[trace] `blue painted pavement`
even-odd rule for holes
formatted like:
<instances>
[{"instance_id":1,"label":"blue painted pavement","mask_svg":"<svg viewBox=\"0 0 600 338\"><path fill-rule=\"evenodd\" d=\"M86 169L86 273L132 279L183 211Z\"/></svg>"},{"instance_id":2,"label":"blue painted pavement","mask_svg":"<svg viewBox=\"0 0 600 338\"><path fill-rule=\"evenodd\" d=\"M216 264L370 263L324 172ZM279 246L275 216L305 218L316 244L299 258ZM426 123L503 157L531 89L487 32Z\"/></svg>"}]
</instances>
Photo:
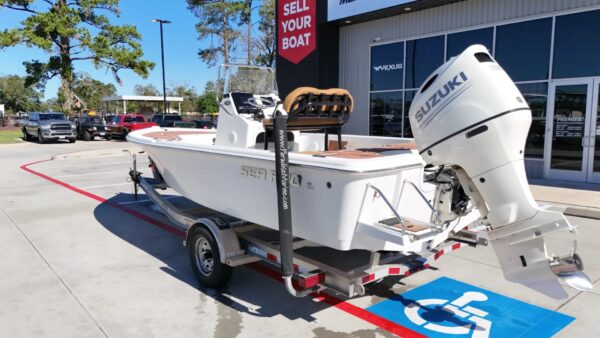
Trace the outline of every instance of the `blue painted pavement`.
<instances>
[{"instance_id":1,"label":"blue painted pavement","mask_svg":"<svg viewBox=\"0 0 600 338\"><path fill-rule=\"evenodd\" d=\"M572 322L575 318L514 299L446 277L442 277L431 282L372 306L367 310L415 331L431 337L473 337L477 338L490 337L551 337Z\"/></svg>"}]
</instances>

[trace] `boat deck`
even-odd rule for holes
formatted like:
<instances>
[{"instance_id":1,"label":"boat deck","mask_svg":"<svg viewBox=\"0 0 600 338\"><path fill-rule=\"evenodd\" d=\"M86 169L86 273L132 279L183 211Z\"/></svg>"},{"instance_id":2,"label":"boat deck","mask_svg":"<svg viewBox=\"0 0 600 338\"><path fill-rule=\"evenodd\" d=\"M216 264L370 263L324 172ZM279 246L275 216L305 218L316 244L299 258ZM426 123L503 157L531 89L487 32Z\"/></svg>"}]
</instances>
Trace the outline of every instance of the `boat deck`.
<instances>
[{"instance_id":1,"label":"boat deck","mask_svg":"<svg viewBox=\"0 0 600 338\"><path fill-rule=\"evenodd\" d=\"M206 134L211 132L205 130L196 130L198 131L184 130L177 131L171 130L166 130L164 131L154 131L144 134L144 136L158 140L173 141L177 141L182 140L181 136L188 135L201 135Z\"/></svg>"},{"instance_id":2,"label":"boat deck","mask_svg":"<svg viewBox=\"0 0 600 338\"><path fill-rule=\"evenodd\" d=\"M353 149L349 149L313 151L306 151L294 152L299 154L310 155L317 157L326 157L352 159L367 159L396 154L403 151L409 151L417 148L414 142L407 143L384 144L374 147L370 147ZM214 130L171 130L153 131L144 134L145 137L163 141L183 141L183 136L198 135L204 135L214 133ZM330 141L330 149L337 149L337 141ZM347 146L348 144L345 140L342 145Z\"/></svg>"},{"instance_id":3,"label":"boat deck","mask_svg":"<svg viewBox=\"0 0 600 338\"><path fill-rule=\"evenodd\" d=\"M411 142L412 143L394 144L388 144L370 148L347 149L323 151L309 151L299 152L302 154L312 155L318 157L334 157L338 158L361 159L372 158L382 156L395 154L399 151L404 151L416 149L416 144Z\"/></svg>"}]
</instances>

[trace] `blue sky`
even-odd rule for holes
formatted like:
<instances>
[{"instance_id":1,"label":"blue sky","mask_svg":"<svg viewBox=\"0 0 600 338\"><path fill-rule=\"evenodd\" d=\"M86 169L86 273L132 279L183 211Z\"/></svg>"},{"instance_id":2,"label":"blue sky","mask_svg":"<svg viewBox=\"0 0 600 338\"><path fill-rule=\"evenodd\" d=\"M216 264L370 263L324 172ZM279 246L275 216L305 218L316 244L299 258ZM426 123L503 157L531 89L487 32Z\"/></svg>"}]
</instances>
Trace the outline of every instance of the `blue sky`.
<instances>
[{"instance_id":1,"label":"blue sky","mask_svg":"<svg viewBox=\"0 0 600 338\"><path fill-rule=\"evenodd\" d=\"M206 81L216 80L217 68L210 68L199 59L197 53L202 44L197 38L195 27L197 19L187 8L187 2L183 0L120 0L121 16L113 20L114 24L130 24L135 25L142 36L141 44L144 51L144 59L156 62L156 67L150 73L147 79L142 78L131 71L125 69L119 73L122 80L122 85L117 84L111 74L104 69L95 69L91 63L84 61L76 62L75 67L78 72L82 71L91 74L93 78L109 83L113 83L117 89L117 93L122 95L133 94L133 87L137 84L152 84L162 90L162 81L160 61L160 49L159 24L150 22L152 18L170 19L173 23L164 26L166 82L168 87L174 85L184 84L195 87L200 93L203 89ZM34 59L45 61L48 57L46 53L36 48L28 48L23 45L0 50L0 75L7 75L11 74L26 75L22 62ZM16 27L28 14L13 10L0 8L0 30ZM55 97L59 86L59 78L54 78L47 84L45 92L45 99ZM35 6L44 6L42 1L36 1Z\"/></svg>"}]
</instances>

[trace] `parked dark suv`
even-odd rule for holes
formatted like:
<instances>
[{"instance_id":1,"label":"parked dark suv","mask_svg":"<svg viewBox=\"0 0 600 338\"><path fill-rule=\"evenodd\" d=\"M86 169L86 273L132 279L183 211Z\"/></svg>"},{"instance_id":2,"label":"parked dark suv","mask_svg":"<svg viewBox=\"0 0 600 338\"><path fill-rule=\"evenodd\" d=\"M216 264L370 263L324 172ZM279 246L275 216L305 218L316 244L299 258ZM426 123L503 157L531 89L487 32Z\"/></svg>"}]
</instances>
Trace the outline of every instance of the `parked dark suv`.
<instances>
[{"instance_id":1,"label":"parked dark suv","mask_svg":"<svg viewBox=\"0 0 600 338\"><path fill-rule=\"evenodd\" d=\"M39 143L44 143L50 140L68 139L70 143L76 143L76 132L75 125L68 121L62 113L52 113L32 112L22 128L23 135L26 141L32 140L33 138L37 138Z\"/></svg>"},{"instance_id":2,"label":"parked dark suv","mask_svg":"<svg viewBox=\"0 0 600 338\"><path fill-rule=\"evenodd\" d=\"M174 114L154 114L150 121L155 123L161 127L170 127L191 128L195 128L195 124L190 122L185 122L180 115Z\"/></svg>"},{"instance_id":3,"label":"parked dark suv","mask_svg":"<svg viewBox=\"0 0 600 338\"><path fill-rule=\"evenodd\" d=\"M77 132L77 137L86 141L90 141L97 137L107 138L107 131L106 126L104 122L100 116L94 115L85 115L83 116L74 117L73 122L75 123Z\"/></svg>"}]
</instances>

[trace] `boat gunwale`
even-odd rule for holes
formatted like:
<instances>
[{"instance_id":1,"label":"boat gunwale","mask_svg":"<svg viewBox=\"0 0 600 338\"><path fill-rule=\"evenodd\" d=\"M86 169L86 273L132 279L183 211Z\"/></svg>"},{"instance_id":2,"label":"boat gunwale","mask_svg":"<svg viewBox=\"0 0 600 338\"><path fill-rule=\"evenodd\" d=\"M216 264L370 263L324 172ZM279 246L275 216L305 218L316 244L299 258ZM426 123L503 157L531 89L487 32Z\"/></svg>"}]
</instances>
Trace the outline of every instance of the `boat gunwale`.
<instances>
[{"instance_id":1,"label":"boat gunwale","mask_svg":"<svg viewBox=\"0 0 600 338\"><path fill-rule=\"evenodd\" d=\"M275 162L274 152L269 152L269 159L264 156L252 156L255 154L244 154L240 152L232 152L227 149L222 149L227 152L211 151L205 147L201 148L192 148L191 146L183 144L179 140L176 146L172 144L172 141L153 141L142 139L148 137L129 134L127 139L133 143L153 147L176 149L198 152L215 156L240 157L245 157L250 159L268 162ZM290 152L290 167L296 167L330 171L361 175L400 171L410 169L420 168L424 167L423 163L414 163L398 166L366 170L361 170L330 167L312 164L300 163L294 161L294 157L300 156L309 156L309 155L294 153ZM396 155L390 155L389 158ZM247 150L255 150L253 149L244 149ZM366 160L361 158L361 161ZM220 148L225 148L221 146Z\"/></svg>"}]
</instances>

